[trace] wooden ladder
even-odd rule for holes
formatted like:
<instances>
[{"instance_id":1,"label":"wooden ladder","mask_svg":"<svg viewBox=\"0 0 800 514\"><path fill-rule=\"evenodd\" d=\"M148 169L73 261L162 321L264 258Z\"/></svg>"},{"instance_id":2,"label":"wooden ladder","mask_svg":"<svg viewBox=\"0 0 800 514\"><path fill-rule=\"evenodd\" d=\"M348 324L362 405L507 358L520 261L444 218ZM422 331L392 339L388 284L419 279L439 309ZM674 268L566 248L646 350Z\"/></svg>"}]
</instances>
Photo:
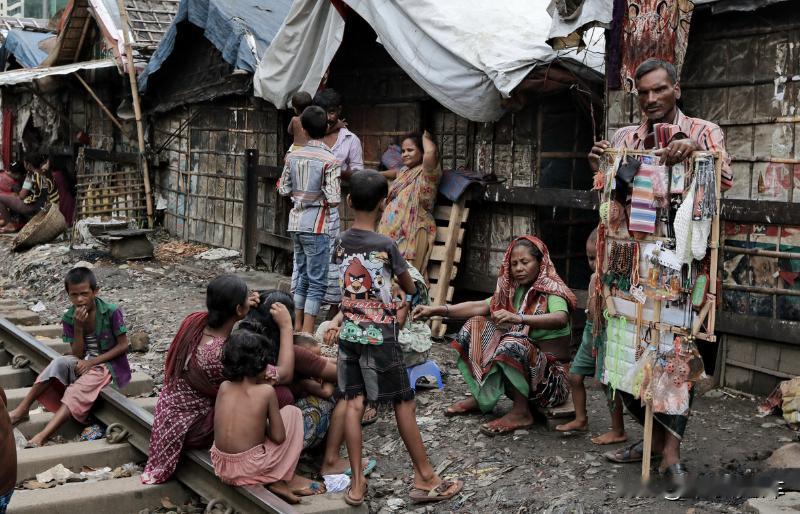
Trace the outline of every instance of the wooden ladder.
<instances>
[{"instance_id":1,"label":"wooden ladder","mask_svg":"<svg viewBox=\"0 0 800 514\"><path fill-rule=\"evenodd\" d=\"M461 262L462 254L461 245L463 241L465 230L465 225L468 218L469 209L465 207L466 200L465 195L458 201L451 206L437 206L434 211L434 216L437 226L435 242L427 268L431 304L435 306L443 305L453 299L454 289L451 283L457 273L457 265ZM430 322L433 337L443 337L446 328L441 319L435 319Z\"/></svg>"}]
</instances>

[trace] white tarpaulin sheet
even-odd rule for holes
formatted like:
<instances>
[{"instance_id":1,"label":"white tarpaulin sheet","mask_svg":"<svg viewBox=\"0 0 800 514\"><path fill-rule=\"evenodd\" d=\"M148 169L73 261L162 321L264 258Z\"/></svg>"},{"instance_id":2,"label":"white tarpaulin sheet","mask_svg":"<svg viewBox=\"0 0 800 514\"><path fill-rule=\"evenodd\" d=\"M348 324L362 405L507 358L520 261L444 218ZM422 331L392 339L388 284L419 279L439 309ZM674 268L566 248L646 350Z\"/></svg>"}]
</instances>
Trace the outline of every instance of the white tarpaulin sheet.
<instances>
[{"instance_id":1,"label":"white tarpaulin sheet","mask_svg":"<svg viewBox=\"0 0 800 514\"><path fill-rule=\"evenodd\" d=\"M108 57L107 59L83 62L53 67L33 68L24 68L0 73L0 86L13 85L23 83L27 83L47 77L58 75L64 75L73 73L80 70L88 70L112 67L116 66L114 59Z\"/></svg>"},{"instance_id":2,"label":"white tarpaulin sheet","mask_svg":"<svg viewBox=\"0 0 800 514\"><path fill-rule=\"evenodd\" d=\"M378 33L378 40L403 70L430 95L450 110L473 121L495 121L504 113L501 102L538 65L543 65L557 58L580 65L572 69L591 68L595 74L602 73L604 40L594 37L587 51L555 51L547 43L552 21L547 11L549 0L504 0L500 3L483 0L344 0ZM286 105L286 99L299 89L314 92L334 51L333 43L341 40L339 16L327 1L302 0L296 3L255 74L255 93L280 106Z\"/></svg>"},{"instance_id":3,"label":"white tarpaulin sheet","mask_svg":"<svg viewBox=\"0 0 800 514\"><path fill-rule=\"evenodd\" d=\"M316 92L325 73L341 43L344 31L344 20L328 0L295 0L284 22L259 63L254 75L254 92L256 96L266 99L279 108L287 107L293 94L298 91L306 91L312 95Z\"/></svg>"}]
</instances>

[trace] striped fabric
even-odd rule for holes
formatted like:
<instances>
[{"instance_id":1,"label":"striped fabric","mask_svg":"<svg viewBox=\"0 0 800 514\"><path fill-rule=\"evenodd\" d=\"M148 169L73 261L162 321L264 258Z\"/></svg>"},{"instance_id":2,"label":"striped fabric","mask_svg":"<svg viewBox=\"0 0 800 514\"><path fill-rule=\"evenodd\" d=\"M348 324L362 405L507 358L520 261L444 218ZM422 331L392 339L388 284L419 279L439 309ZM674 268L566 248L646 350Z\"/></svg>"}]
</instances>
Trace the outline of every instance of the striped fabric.
<instances>
[{"instance_id":1,"label":"striped fabric","mask_svg":"<svg viewBox=\"0 0 800 514\"><path fill-rule=\"evenodd\" d=\"M701 148L710 151L722 151L724 155L722 166L722 175L721 188L724 192L732 187L733 178L730 166L730 157L725 150L724 135L719 126L711 122L702 119L688 117L678 110L674 124L679 126L682 132L698 143ZM638 126L633 125L620 128L615 133L612 142L612 148L626 148L636 150L645 150L645 142L650 127L647 121Z\"/></svg>"},{"instance_id":2,"label":"striped fabric","mask_svg":"<svg viewBox=\"0 0 800 514\"><path fill-rule=\"evenodd\" d=\"M279 193L284 196L292 196L293 206L289 216L288 231L321 234L328 234L328 220L329 204L339 204L341 195L340 186L340 166L330 149L321 141L311 140L307 145L288 154L279 184Z\"/></svg>"},{"instance_id":3,"label":"striped fabric","mask_svg":"<svg viewBox=\"0 0 800 514\"><path fill-rule=\"evenodd\" d=\"M654 206L654 179L658 179L655 174L657 173L653 166L643 164L634 178L631 199L631 211L629 225L629 230L638 232L651 233L655 233L656 215L656 209Z\"/></svg>"}]
</instances>

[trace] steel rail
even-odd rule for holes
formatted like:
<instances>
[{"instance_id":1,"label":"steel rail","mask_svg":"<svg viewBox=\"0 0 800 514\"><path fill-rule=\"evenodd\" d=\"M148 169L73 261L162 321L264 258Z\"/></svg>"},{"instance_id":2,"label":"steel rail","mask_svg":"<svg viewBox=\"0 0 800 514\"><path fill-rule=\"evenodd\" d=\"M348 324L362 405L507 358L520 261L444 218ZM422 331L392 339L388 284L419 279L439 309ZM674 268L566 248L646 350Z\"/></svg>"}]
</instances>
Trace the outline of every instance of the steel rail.
<instances>
[{"instance_id":1,"label":"steel rail","mask_svg":"<svg viewBox=\"0 0 800 514\"><path fill-rule=\"evenodd\" d=\"M189 489L210 501L214 499L220 499L235 510L243 513L264 512L279 514L298 514L294 508L262 486L249 486L237 487L224 484L216 477L208 453L200 450L189 450L184 454L176 470L175 478ZM129 433L128 442L144 455L148 455L150 435L153 421L153 415L136 404L114 388L104 388L93 408L93 415L105 424L120 423ZM4 318L0 316L0 342L5 350L13 355L23 355L30 360L29 367L38 374L54 359L60 356L58 352L49 347Z\"/></svg>"}]
</instances>

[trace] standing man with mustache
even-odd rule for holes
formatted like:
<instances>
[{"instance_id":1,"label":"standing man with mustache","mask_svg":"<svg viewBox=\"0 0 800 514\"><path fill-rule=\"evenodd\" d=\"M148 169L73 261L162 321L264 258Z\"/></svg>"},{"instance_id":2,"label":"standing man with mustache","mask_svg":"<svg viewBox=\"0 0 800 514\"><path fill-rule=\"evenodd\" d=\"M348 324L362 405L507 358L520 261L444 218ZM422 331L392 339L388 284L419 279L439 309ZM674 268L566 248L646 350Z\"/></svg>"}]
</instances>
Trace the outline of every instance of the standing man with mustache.
<instances>
[{"instance_id":1,"label":"standing man with mustache","mask_svg":"<svg viewBox=\"0 0 800 514\"><path fill-rule=\"evenodd\" d=\"M651 57L638 66L635 73L635 81L640 107L646 119L639 125L626 126L617 130L611 142L604 140L595 143L588 157L593 172L598 172L602 155L608 148L625 148L633 150L648 150L656 148L656 139L653 128L654 124L663 123L677 126L675 133L666 146L655 151L663 164L669 166L682 162L694 151L720 151L723 155L721 189L726 190L732 186L733 179L730 167L730 159L725 150L724 136L719 126L703 119L687 117L675 104L681 95L676 69L671 63ZM678 485L685 480L687 470L680 460L680 444L688 422L688 411L685 415L671 415L655 413L653 431L653 450L662 457L661 470ZM609 460L622 463L642 461L643 445L640 440L632 446L604 454ZM644 409L639 401L628 394L619 392L626 407L641 425L644 421Z\"/></svg>"}]
</instances>

